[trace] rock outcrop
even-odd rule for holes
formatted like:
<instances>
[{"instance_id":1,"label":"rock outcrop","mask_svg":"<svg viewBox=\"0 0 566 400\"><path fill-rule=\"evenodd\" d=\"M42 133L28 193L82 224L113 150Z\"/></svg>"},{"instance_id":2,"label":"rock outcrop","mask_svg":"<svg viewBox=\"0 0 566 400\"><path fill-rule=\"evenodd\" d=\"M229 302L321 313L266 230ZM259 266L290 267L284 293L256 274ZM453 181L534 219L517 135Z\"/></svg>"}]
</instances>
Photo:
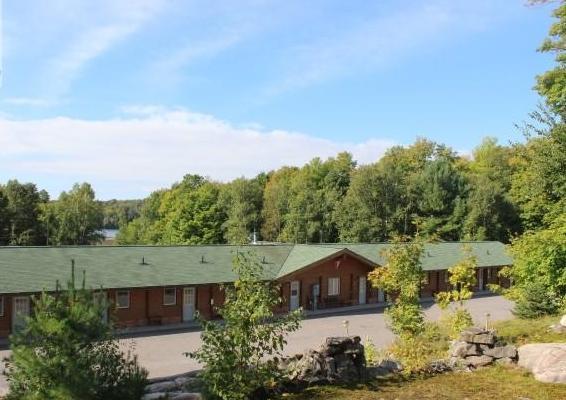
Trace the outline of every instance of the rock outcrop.
<instances>
[{"instance_id":1,"label":"rock outcrop","mask_svg":"<svg viewBox=\"0 0 566 400\"><path fill-rule=\"evenodd\" d=\"M202 383L198 377L198 371L194 371L186 374L178 375L162 379L151 379L145 390L146 394L142 398L142 400L156 400L160 399L175 400L199 400L203 399L200 390L202 386Z\"/></svg>"},{"instance_id":2,"label":"rock outcrop","mask_svg":"<svg viewBox=\"0 0 566 400\"><path fill-rule=\"evenodd\" d=\"M281 359L280 366L289 383L296 386L301 387L318 384L339 383L345 383L352 382L364 379L367 375L364 348L358 335L351 337L331 337L327 338L319 350L309 350L302 354L299 354L292 357Z\"/></svg>"},{"instance_id":3,"label":"rock outcrop","mask_svg":"<svg viewBox=\"0 0 566 400\"><path fill-rule=\"evenodd\" d=\"M538 381L550 383L566 383L566 343L537 343L535 344L529 344L519 347L518 352L519 358L518 365L529 370Z\"/></svg>"},{"instance_id":4,"label":"rock outcrop","mask_svg":"<svg viewBox=\"0 0 566 400\"><path fill-rule=\"evenodd\" d=\"M459 340L453 342L450 349L451 364L458 365L470 368L476 368L486 366L494 363L505 364L513 363L517 357L517 350L515 346L502 344L498 342L495 332L475 327L464 330L460 335Z\"/></svg>"}]
</instances>

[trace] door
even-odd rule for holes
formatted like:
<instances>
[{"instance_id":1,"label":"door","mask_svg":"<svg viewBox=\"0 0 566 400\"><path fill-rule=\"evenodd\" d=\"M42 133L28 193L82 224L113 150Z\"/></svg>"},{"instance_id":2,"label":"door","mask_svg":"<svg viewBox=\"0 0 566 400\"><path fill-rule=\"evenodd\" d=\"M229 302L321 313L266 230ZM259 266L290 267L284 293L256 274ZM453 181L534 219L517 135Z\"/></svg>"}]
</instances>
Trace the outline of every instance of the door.
<instances>
[{"instance_id":1,"label":"door","mask_svg":"<svg viewBox=\"0 0 566 400\"><path fill-rule=\"evenodd\" d=\"M195 287L187 287L183 289L183 321L193 321L195 317Z\"/></svg>"},{"instance_id":2,"label":"door","mask_svg":"<svg viewBox=\"0 0 566 400\"><path fill-rule=\"evenodd\" d=\"M298 309L300 306L300 282L298 281L292 281L290 284L290 310L292 311Z\"/></svg>"},{"instance_id":3,"label":"door","mask_svg":"<svg viewBox=\"0 0 566 400\"><path fill-rule=\"evenodd\" d=\"M26 324L26 319L30 314L30 297L26 296L19 297L13 297L13 305L12 328L12 333L17 332L24 328Z\"/></svg>"},{"instance_id":4,"label":"door","mask_svg":"<svg viewBox=\"0 0 566 400\"><path fill-rule=\"evenodd\" d=\"M313 310L317 310L318 308L318 301L320 294L320 286L317 282L317 284L312 285L312 298Z\"/></svg>"},{"instance_id":5,"label":"door","mask_svg":"<svg viewBox=\"0 0 566 400\"><path fill-rule=\"evenodd\" d=\"M359 304L366 304L366 297L367 281L365 276L361 276L359 279Z\"/></svg>"},{"instance_id":6,"label":"door","mask_svg":"<svg viewBox=\"0 0 566 400\"><path fill-rule=\"evenodd\" d=\"M483 269L479 269L478 272L478 287L479 291L483 291L484 289L484 282L483 275L484 277Z\"/></svg>"},{"instance_id":7,"label":"door","mask_svg":"<svg viewBox=\"0 0 566 400\"><path fill-rule=\"evenodd\" d=\"M385 301L385 293L382 289L378 289L378 302L380 303L384 303Z\"/></svg>"}]
</instances>

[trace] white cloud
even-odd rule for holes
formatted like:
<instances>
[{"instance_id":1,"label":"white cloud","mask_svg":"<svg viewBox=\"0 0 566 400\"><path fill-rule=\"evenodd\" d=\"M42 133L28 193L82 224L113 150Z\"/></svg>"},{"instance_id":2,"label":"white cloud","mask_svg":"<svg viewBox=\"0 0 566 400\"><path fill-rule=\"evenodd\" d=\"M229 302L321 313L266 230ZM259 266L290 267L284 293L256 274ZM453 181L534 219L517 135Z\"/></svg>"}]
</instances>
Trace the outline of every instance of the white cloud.
<instances>
[{"instance_id":1,"label":"white cloud","mask_svg":"<svg viewBox=\"0 0 566 400\"><path fill-rule=\"evenodd\" d=\"M43 98L23 97L9 97L2 100L3 103L12 106L35 107L48 107L53 106L57 103L51 100Z\"/></svg>"},{"instance_id":2,"label":"white cloud","mask_svg":"<svg viewBox=\"0 0 566 400\"><path fill-rule=\"evenodd\" d=\"M0 172L0 180L22 176L31 177L41 187L50 186L32 177L40 176L47 181L91 181L96 188L113 186L98 192L102 198L140 196L178 180L186 173L196 173L220 180L228 180L240 176L249 176L285 165L301 165L316 156L326 158L344 150L350 151L360 163L376 161L395 142L385 139L374 139L359 143L335 141L283 130L262 130L251 127L239 127L208 115L179 110L160 111L156 108L133 107L128 110L136 113L112 120L93 121L61 117L38 120L23 121L0 119ZM51 187L52 195L68 187Z\"/></svg>"}]
</instances>

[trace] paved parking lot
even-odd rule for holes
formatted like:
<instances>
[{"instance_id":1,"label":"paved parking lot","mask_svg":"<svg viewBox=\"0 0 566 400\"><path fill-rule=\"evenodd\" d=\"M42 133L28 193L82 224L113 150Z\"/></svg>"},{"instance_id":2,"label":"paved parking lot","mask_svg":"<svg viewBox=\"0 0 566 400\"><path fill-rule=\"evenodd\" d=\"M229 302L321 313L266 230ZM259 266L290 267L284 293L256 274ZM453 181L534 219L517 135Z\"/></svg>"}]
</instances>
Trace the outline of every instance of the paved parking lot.
<instances>
[{"instance_id":1,"label":"paved parking lot","mask_svg":"<svg viewBox=\"0 0 566 400\"><path fill-rule=\"evenodd\" d=\"M349 334L358 335L363 338L368 337L379 347L387 346L394 337L387 327L382 310L373 309L343 314L336 314L310 318L303 321L301 329L288 337L287 354L295 354L309 348L317 347L325 336L344 336L346 331L343 325L344 320L349 321ZM143 336L122 340L124 347L132 349L139 358L140 363L148 369L151 377L165 376L181 373L198 368L198 363L184 356L182 352L189 352L197 349L200 344L200 331L180 332ZM484 324L486 312L491 315L491 320L498 320L511 318L512 303L499 296L478 297L469 301L467 305L473 316L476 324ZM426 317L430 320L436 320L440 315L440 311L436 305L425 305ZM0 351L0 358L7 356L9 351ZM0 394L2 391L3 379L0 375Z\"/></svg>"}]
</instances>

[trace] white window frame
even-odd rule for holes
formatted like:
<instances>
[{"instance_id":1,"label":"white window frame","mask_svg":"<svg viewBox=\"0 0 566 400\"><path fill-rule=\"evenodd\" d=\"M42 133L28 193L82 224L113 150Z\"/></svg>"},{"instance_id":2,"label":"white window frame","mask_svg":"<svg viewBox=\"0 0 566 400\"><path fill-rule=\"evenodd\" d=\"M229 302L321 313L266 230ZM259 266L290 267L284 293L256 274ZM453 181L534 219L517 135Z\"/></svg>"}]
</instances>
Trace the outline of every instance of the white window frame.
<instances>
[{"instance_id":1,"label":"white window frame","mask_svg":"<svg viewBox=\"0 0 566 400\"><path fill-rule=\"evenodd\" d=\"M340 277L329 277L328 280L328 296L339 296L340 294Z\"/></svg>"},{"instance_id":2,"label":"white window frame","mask_svg":"<svg viewBox=\"0 0 566 400\"><path fill-rule=\"evenodd\" d=\"M444 270L444 283L448 283L450 282L449 279L449 272L448 270Z\"/></svg>"},{"instance_id":3,"label":"white window frame","mask_svg":"<svg viewBox=\"0 0 566 400\"><path fill-rule=\"evenodd\" d=\"M174 287L164 287L163 292L163 305L167 306L176 305L177 303L177 289ZM167 299L169 295L167 293L168 290L173 290L173 300L168 302Z\"/></svg>"},{"instance_id":4,"label":"white window frame","mask_svg":"<svg viewBox=\"0 0 566 400\"><path fill-rule=\"evenodd\" d=\"M3 317L4 315L5 303L4 296L0 296L0 317Z\"/></svg>"},{"instance_id":5,"label":"white window frame","mask_svg":"<svg viewBox=\"0 0 566 400\"><path fill-rule=\"evenodd\" d=\"M130 308L131 298L130 290L117 290L116 293L116 308L119 309L126 309ZM119 300L120 294L124 294L122 293L127 293L127 305L125 306L121 306L119 302Z\"/></svg>"}]
</instances>

